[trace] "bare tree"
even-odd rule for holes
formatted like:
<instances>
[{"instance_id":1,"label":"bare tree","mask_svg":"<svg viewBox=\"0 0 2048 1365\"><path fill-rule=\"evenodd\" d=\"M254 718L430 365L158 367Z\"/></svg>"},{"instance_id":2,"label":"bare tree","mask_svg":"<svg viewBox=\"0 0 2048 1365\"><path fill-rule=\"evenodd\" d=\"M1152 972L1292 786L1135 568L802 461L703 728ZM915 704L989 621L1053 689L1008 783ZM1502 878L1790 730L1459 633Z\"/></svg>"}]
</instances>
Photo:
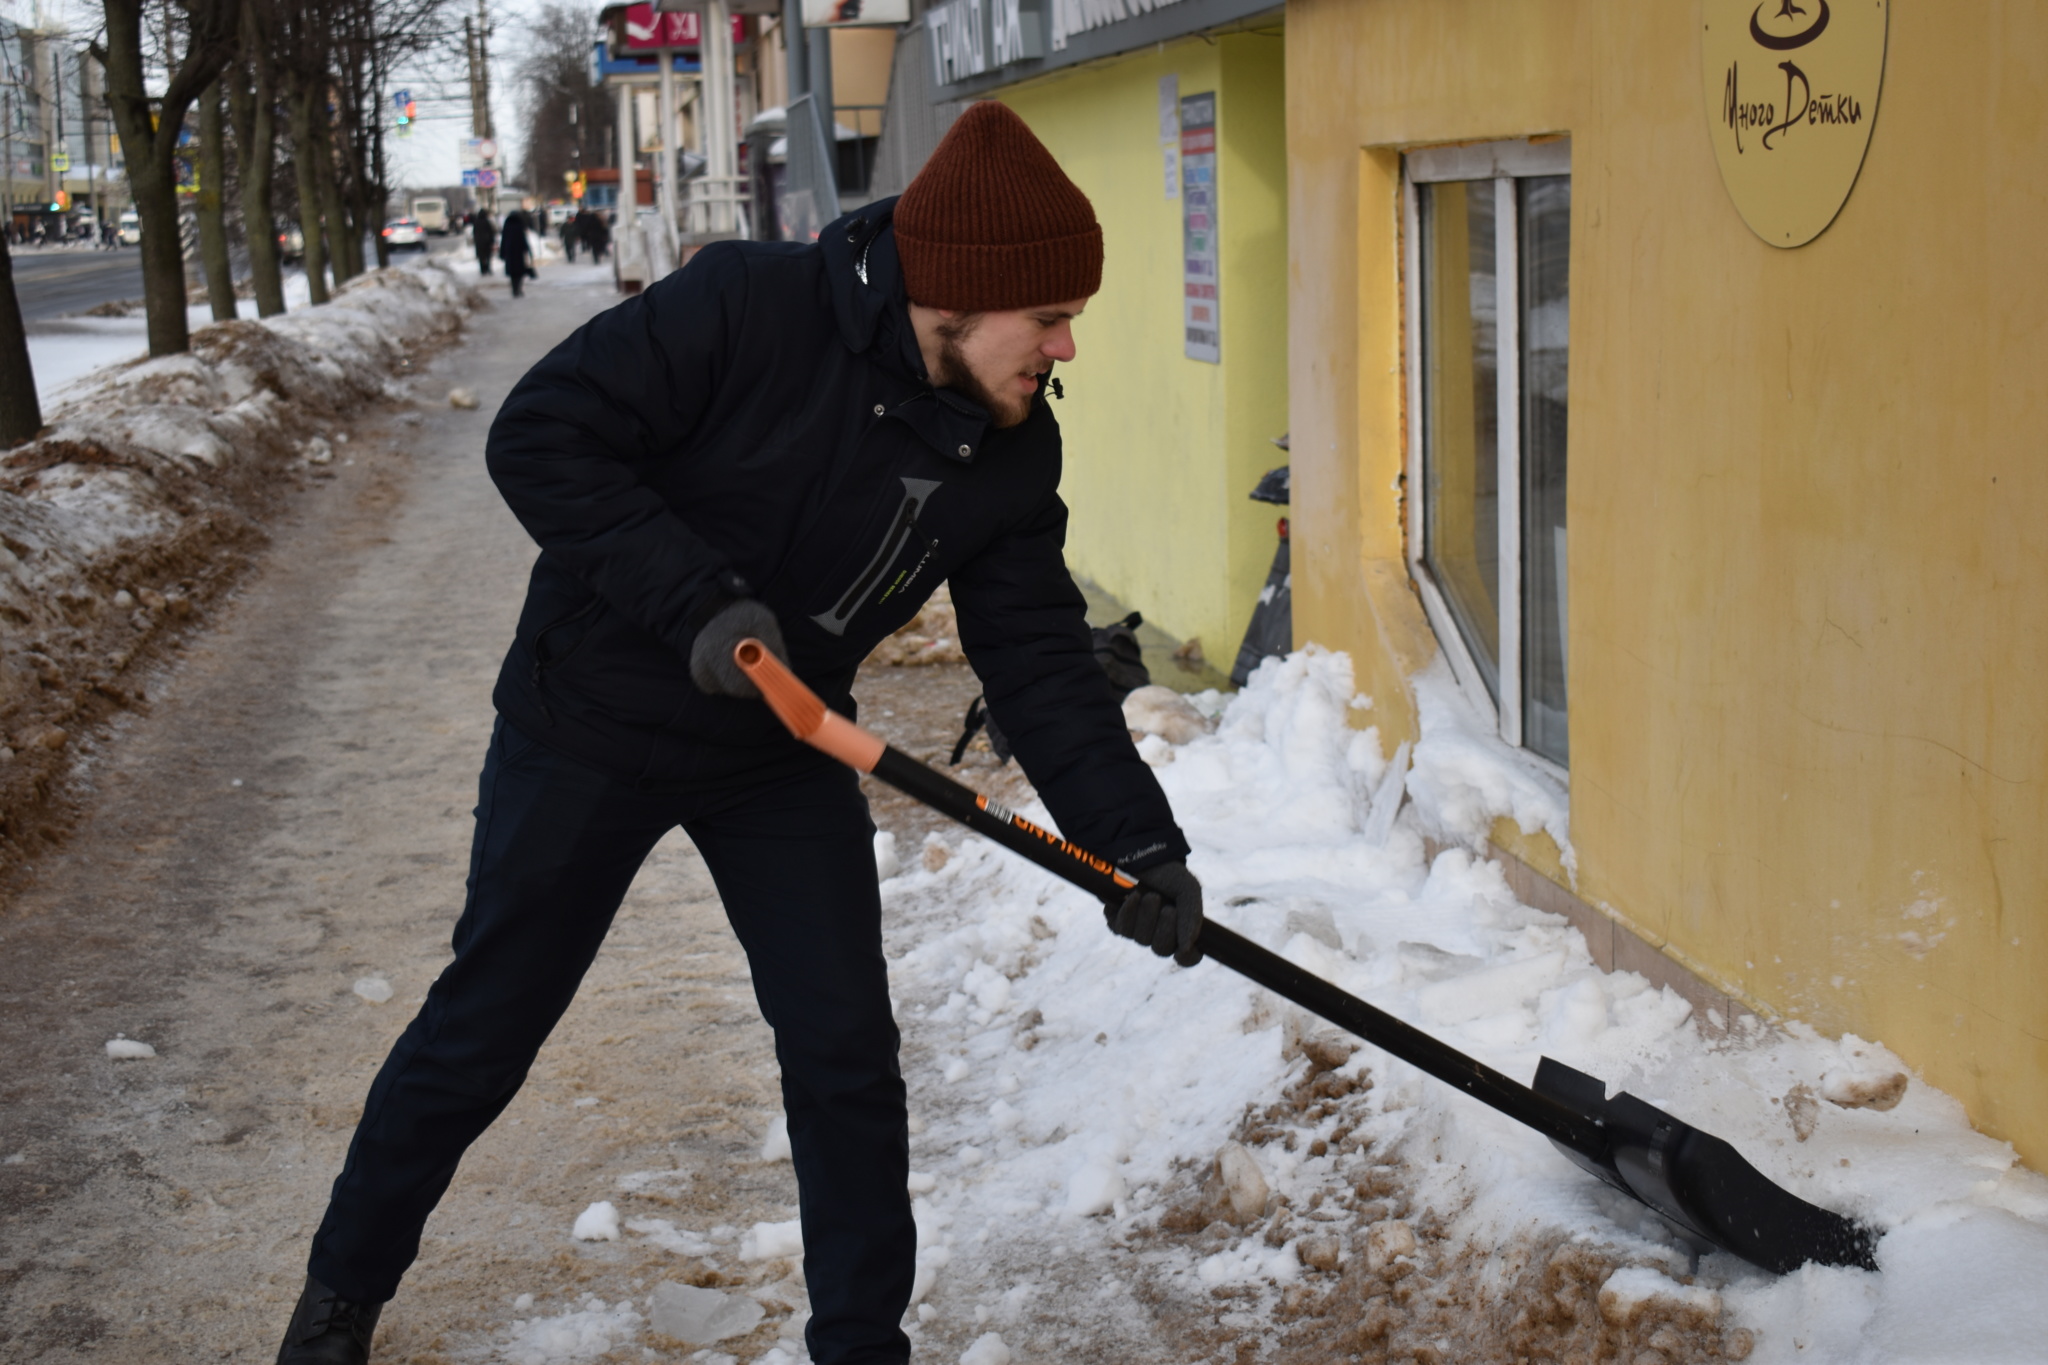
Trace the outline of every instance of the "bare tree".
<instances>
[{"instance_id":1,"label":"bare tree","mask_svg":"<svg viewBox=\"0 0 2048 1365\"><path fill-rule=\"evenodd\" d=\"M280 255L276 234L273 186L276 152L276 107L279 97L275 26L268 0L241 0L237 59L226 72L229 107L234 126L241 214L250 257L252 283L259 317L267 317L285 313Z\"/></svg>"},{"instance_id":2,"label":"bare tree","mask_svg":"<svg viewBox=\"0 0 2048 1365\"><path fill-rule=\"evenodd\" d=\"M150 355L176 354L190 347L175 167L178 136L194 100L211 85L232 54L239 15L238 0L172 0L167 7L169 41L159 56L168 77L162 96L152 98L148 89L144 18L145 0L104 0L104 42L95 42L90 49L106 72L108 104L126 156L130 191L142 230L141 250Z\"/></svg>"},{"instance_id":3,"label":"bare tree","mask_svg":"<svg viewBox=\"0 0 2048 1365\"><path fill-rule=\"evenodd\" d=\"M591 8L549 0L525 28L527 47L514 71L529 129L523 171L526 183L542 194L563 183L567 174L607 162L616 112L612 98L591 80L590 53L596 26Z\"/></svg>"},{"instance_id":4,"label":"bare tree","mask_svg":"<svg viewBox=\"0 0 2048 1365\"><path fill-rule=\"evenodd\" d=\"M229 249L225 210L226 147L221 85L217 80L202 92L199 101L199 164L197 210L201 258L213 320L228 321L238 316Z\"/></svg>"}]
</instances>

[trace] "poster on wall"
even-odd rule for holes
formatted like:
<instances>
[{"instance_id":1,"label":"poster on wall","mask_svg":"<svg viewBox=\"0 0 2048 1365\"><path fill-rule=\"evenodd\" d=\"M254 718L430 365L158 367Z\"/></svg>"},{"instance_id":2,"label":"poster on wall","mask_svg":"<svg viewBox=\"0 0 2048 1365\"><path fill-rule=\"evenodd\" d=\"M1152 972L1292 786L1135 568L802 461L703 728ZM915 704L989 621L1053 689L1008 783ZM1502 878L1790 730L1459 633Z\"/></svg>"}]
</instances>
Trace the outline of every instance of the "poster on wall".
<instances>
[{"instance_id":1,"label":"poster on wall","mask_svg":"<svg viewBox=\"0 0 2048 1365\"><path fill-rule=\"evenodd\" d=\"M1182 97L1179 102L1180 175L1183 225L1185 354L1189 359L1220 364L1217 223L1216 141L1216 94L1208 92Z\"/></svg>"}]
</instances>

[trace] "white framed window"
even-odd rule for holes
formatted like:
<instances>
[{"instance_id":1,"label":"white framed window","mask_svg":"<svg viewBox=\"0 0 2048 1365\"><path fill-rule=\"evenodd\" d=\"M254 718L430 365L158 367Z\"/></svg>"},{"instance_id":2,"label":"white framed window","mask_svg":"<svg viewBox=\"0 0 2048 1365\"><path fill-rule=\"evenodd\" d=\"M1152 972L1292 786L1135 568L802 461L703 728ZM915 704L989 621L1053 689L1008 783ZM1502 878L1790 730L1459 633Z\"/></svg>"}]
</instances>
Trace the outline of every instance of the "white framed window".
<instances>
[{"instance_id":1,"label":"white framed window","mask_svg":"<svg viewBox=\"0 0 2048 1365\"><path fill-rule=\"evenodd\" d=\"M1566 512L1570 210L1569 140L1560 138L1419 149L1404 156L1407 346L1409 564L1431 622L1463 689L1497 720L1501 737L1561 770L1568 766Z\"/></svg>"}]
</instances>

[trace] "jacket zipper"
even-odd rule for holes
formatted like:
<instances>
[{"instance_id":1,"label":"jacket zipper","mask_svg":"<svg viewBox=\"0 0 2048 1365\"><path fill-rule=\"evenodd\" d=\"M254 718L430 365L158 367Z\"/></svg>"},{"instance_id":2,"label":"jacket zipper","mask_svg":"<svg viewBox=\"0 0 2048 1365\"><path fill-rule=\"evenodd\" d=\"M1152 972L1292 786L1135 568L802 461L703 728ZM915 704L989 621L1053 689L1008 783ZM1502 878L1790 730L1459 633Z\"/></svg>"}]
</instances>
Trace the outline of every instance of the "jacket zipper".
<instances>
[{"instance_id":1,"label":"jacket zipper","mask_svg":"<svg viewBox=\"0 0 2048 1365\"><path fill-rule=\"evenodd\" d=\"M534 659L532 678L544 717L551 726L555 722L547 698L546 671L561 660L545 660L541 649L548 635L584 619L599 608L604 599L594 596L591 602L569 616L551 623L537 632L532 645Z\"/></svg>"}]
</instances>

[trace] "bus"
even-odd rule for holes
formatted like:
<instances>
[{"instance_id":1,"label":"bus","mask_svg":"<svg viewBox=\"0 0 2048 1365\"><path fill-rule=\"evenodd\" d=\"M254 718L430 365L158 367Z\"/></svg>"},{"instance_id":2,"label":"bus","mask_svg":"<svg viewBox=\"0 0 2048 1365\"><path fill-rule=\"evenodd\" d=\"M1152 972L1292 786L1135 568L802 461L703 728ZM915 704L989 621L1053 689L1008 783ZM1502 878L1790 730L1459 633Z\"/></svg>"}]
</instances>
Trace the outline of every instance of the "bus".
<instances>
[{"instance_id":1,"label":"bus","mask_svg":"<svg viewBox=\"0 0 2048 1365\"><path fill-rule=\"evenodd\" d=\"M425 231L438 236L444 236L449 232L450 226L446 199L438 197L422 197L411 200L411 215Z\"/></svg>"}]
</instances>

